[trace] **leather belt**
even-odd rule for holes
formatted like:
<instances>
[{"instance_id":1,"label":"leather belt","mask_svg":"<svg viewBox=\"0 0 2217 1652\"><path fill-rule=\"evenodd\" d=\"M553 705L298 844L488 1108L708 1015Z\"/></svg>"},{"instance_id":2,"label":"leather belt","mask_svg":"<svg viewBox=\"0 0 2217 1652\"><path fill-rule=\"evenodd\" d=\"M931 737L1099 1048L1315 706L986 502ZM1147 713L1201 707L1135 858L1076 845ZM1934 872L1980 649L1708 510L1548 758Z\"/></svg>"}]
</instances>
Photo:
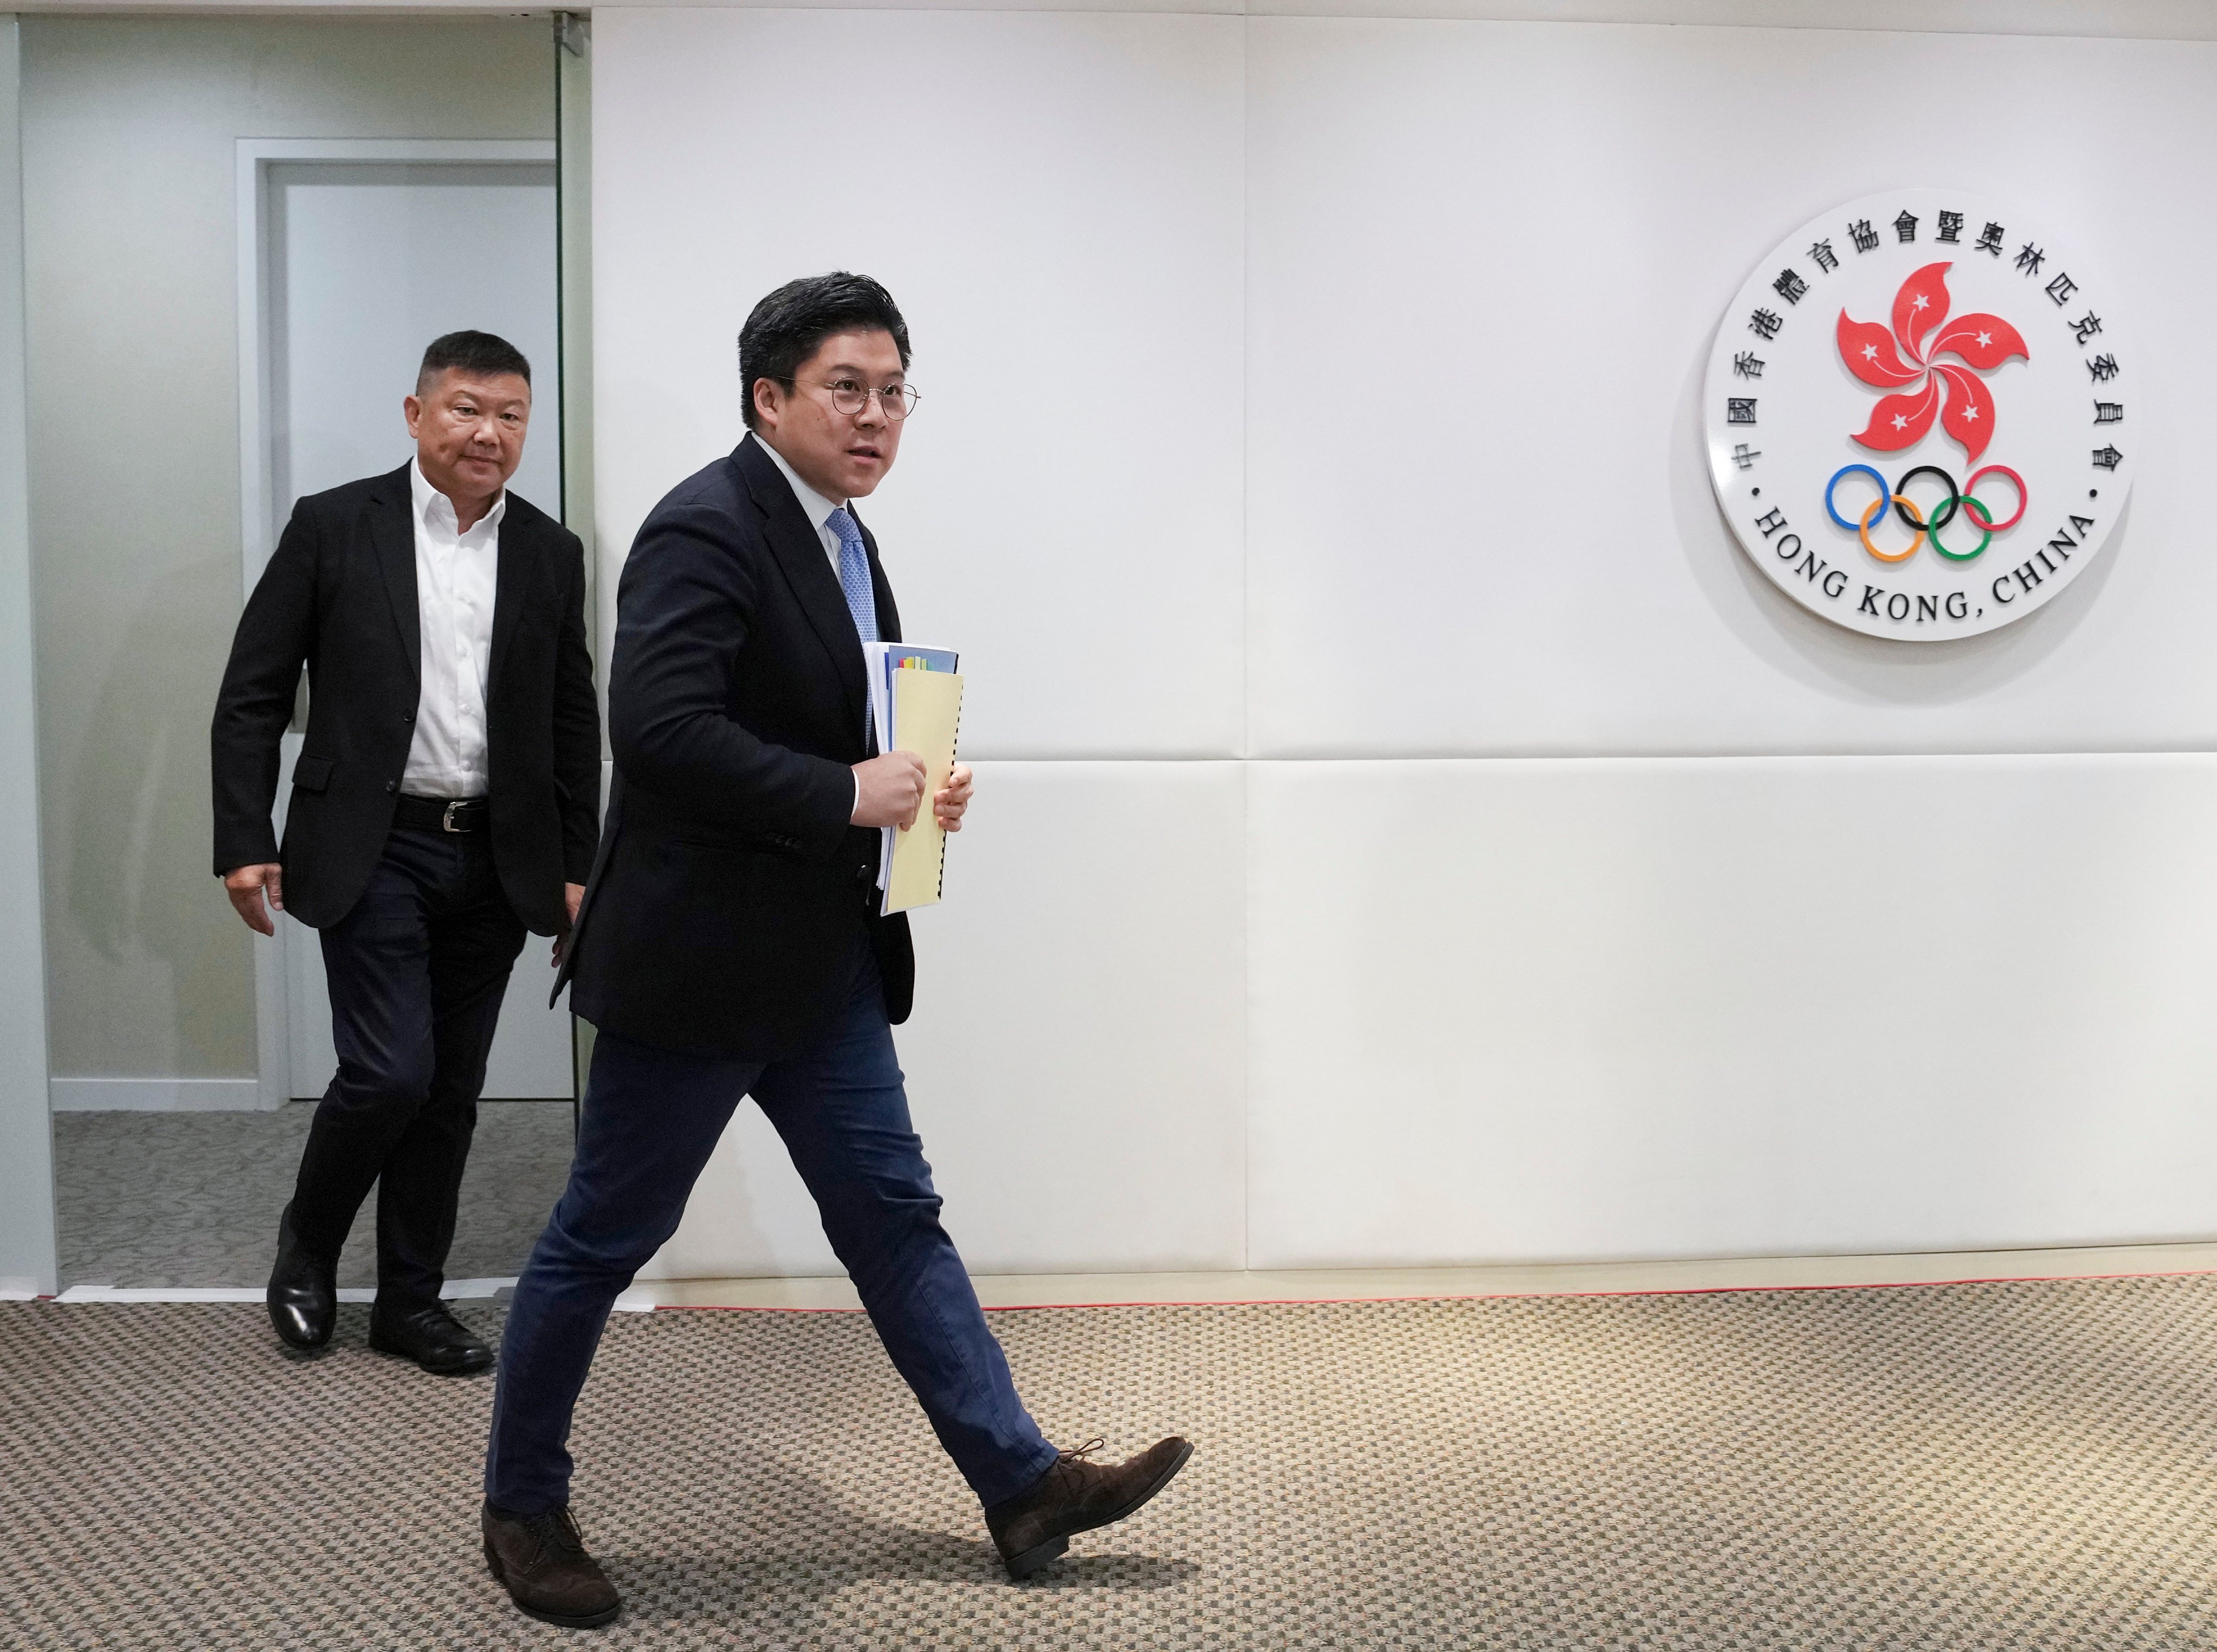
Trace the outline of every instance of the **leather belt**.
<instances>
[{"instance_id":1,"label":"leather belt","mask_svg":"<svg viewBox=\"0 0 2217 1652\"><path fill-rule=\"evenodd\" d=\"M483 829L489 817L488 800L483 798L455 799L431 798L404 794L398 796L393 825L401 829L466 835Z\"/></svg>"}]
</instances>

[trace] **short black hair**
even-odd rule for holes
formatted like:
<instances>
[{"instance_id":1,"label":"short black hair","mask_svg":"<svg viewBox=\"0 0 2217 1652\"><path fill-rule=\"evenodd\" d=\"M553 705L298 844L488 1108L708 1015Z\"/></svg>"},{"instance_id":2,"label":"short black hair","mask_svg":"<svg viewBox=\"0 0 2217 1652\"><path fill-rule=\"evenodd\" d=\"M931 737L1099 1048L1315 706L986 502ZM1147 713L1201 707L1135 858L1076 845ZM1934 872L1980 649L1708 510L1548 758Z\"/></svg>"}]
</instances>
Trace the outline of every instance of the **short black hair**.
<instances>
[{"instance_id":1,"label":"short black hair","mask_svg":"<svg viewBox=\"0 0 2217 1652\"><path fill-rule=\"evenodd\" d=\"M743 417L750 430L757 427L752 386L765 377L791 391L798 368L831 336L850 331L883 330L893 336L905 372L911 359L910 338L905 320L887 290L873 278L842 271L792 280L762 299L752 309L738 336L738 344L744 395Z\"/></svg>"},{"instance_id":2,"label":"short black hair","mask_svg":"<svg viewBox=\"0 0 2217 1652\"><path fill-rule=\"evenodd\" d=\"M440 373L456 369L478 378L514 374L530 383L531 371L526 356L506 340L490 333L466 330L448 333L434 340L424 352L417 382L417 393L420 395Z\"/></svg>"}]
</instances>

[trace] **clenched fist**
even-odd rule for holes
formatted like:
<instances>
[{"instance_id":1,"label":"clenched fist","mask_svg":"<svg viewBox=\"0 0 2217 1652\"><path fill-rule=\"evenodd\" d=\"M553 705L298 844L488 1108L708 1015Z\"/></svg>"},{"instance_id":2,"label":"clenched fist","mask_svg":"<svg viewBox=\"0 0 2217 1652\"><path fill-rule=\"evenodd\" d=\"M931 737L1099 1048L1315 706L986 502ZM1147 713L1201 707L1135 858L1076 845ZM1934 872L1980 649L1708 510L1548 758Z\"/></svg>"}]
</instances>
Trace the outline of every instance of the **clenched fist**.
<instances>
[{"instance_id":1,"label":"clenched fist","mask_svg":"<svg viewBox=\"0 0 2217 1652\"><path fill-rule=\"evenodd\" d=\"M923 761L915 754L898 750L852 767L857 781L855 803L849 823L865 827L898 826L906 830L916 820L923 800L927 772Z\"/></svg>"}]
</instances>

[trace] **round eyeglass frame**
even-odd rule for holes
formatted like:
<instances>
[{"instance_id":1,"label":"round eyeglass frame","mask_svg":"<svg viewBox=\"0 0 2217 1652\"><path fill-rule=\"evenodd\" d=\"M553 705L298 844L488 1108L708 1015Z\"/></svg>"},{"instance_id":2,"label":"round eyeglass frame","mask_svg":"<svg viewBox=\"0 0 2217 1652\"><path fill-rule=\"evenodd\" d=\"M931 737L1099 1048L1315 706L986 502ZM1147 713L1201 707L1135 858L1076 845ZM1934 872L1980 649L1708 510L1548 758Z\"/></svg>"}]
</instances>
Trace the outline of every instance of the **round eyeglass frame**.
<instances>
[{"instance_id":1,"label":"round eyeglass frame","mask_svg":"<svg viewBox=\"0 0 2217 1652\"><path fill-rule=\"evenodd\" d=\"M865 387L855 391L843 391L827 384L822 386L829 393L834 410L844 416L859 416L874 396L887 420L900 421L911 415L921 398L915 387L907 384L886 388Z\"/></svg>"}]
</instances>

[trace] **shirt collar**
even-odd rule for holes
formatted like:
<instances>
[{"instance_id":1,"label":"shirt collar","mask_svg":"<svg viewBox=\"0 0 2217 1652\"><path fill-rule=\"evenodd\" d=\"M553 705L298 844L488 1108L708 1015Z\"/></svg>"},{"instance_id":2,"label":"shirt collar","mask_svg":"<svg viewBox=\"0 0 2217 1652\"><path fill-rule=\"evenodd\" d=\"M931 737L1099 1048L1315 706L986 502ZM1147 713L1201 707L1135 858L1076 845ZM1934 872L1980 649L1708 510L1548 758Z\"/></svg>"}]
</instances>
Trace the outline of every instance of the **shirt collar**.
<instances>
[{"instance_id":1,"label":"shirt collar","mask_svg":"<svg viewBox=\"0 0 2217 1652\"><path fill-rule=\"evenodd\" d=\"M420 460L412 457L409 466L414 511L419 522L435 525L450 533L456 533L458 517L451 500L431 486L420 469ZM469 531L472 535L497 529L504 515L508 493L504 488L487 512Z\"/></svg>"},{"instance_id":2,"label":"shirt collar","mask_svg":"<svg viewBox=\"0 0 2217 1652\"><path fill-rule=\"evenodd\" d=\"M774 446L756 435L756 442L775 463L793 489L805 515L820 533L829 516L835 511L843 508L840 502L829 500L809 486Z\"/></svg>"}]
</instances>

